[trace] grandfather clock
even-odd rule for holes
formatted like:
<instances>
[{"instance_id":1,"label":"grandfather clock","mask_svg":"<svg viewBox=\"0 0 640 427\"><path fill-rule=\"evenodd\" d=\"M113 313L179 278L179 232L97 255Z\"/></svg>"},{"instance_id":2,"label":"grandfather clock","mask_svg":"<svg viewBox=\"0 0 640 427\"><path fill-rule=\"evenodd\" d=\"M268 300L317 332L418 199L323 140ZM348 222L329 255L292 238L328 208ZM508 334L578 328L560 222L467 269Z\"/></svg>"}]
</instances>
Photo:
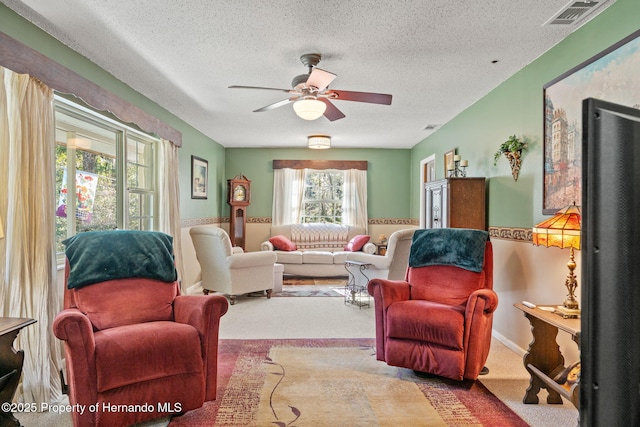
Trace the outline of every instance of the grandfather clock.
<instances>
[{"instance_id":1,"label":"grandfather clock","mask_svg":"<svg viewBox=\"0 0 640 427\"><path fill-rule=\"evenodd\" d=\"M243 175L238 175L232 179L228 179L228 203L230 206L230 228L229 235L231 240L232 246L236 246L241 247L244 251L246 242L246 209L250 202L250 186L251 182Z\"/></svg>"}]
</instances>

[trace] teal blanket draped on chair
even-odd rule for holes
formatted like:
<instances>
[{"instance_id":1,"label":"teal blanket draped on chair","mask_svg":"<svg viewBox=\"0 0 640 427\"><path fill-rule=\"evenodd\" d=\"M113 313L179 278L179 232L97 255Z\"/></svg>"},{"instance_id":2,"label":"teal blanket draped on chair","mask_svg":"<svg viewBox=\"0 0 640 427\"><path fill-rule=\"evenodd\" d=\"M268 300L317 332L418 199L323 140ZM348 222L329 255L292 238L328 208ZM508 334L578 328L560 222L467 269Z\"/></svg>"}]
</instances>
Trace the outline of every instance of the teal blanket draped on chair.
<instances>
[{"instance_id":1,"label":"teal blanket draped on chair","mask_svg":"<svg viewBox=\"0 0 640 427\"><path fill-rule=\"evenodd\" d=\"M67 286L70 289L110 280L129 278L146 278L169 282L177 280L172 244L174 239L170 236L161 232L128 230L83 232L63 241L65 248L65 253L70 265L69 275Z\"/></svg>"},{"instance_id":2,"label":"teal blanket draped on chair","mask_svg":"<svg viewBox=\"0 0 640 427\"><path fill-rule=\"evenodd\" d=\"M489 237L488 232L483 230L452 228L443 228L441 229L424 229L416 230L413 237L409 260L409 267L422 267L436 265L450 265L476 272L482 271L484 260L485 244Z\"/></svg>"}]
</instances>

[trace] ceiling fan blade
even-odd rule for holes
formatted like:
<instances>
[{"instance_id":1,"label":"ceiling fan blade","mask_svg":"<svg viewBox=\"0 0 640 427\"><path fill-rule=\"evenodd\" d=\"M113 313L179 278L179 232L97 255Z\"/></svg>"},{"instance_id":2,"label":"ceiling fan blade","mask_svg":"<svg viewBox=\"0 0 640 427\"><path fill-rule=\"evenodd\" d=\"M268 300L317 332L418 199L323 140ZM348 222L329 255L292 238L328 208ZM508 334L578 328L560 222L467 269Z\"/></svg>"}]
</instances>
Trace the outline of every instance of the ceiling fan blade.
<instances>
[{"instance_id":1,"label":"ceiling fan blade","mask_svg":"<svg viewBox=\"0 0 640 427\"><path fill-rule=\"evenodd\" d=\"M265 87L244 86L238 85L233 85L228 87L229 88L250 89L269 90L280 91L288 93L294 93L296 92L290 89L271 88Z\"/></svg>"},{"instance_id":2,"label":"ceiling fan blade","mask_svg":"<svg viewBox=\"0 0 640 427\"><path fill-rule=\"evenodd\" d=\"M347 91L341 90L330 90L323 95L330 95L330 99L335 100L341 100L363 102L380 104L387 105L391 105L392 99L392 95L386 94L375 93L361 92ZM331 96L333 94L337 95L337 97Z\"/></svg>"},{"instance_id":3,"label":"ceiling fan blade","mask_svg":"<svg viewBox=\"0 0 640 427\"><path fill-rule=\"evenodd\" d=\"M325 103L327 107L324 113L324 115L329 121L333 121L344 118L345 116L336 106L327 99L325 98L317 98L320 100Z\"/></svg>"},{"instance_id":4,"label":"ceiling fan blade","mask_svg":"<svg viewBox=\"0 0 640 427\"><path fill-rule=\"evenodd\" d=\"M279 107L286 105L297 100L300 97L290 97L292 98L285 99L274 103L253 111L254 112L262 112L272 110Z\"/></svg>"},{"instance_id":5,"label":"ceiling fan blade","mask_svg":"<svg viewBox=\"0 0 640 427\"><path fill-rule=\"evenodd\" d=\"M307 80L306 85L316 87L320 91L324 90L337 76L330 72L314 67Z\"/></svg>"}]
</instances>

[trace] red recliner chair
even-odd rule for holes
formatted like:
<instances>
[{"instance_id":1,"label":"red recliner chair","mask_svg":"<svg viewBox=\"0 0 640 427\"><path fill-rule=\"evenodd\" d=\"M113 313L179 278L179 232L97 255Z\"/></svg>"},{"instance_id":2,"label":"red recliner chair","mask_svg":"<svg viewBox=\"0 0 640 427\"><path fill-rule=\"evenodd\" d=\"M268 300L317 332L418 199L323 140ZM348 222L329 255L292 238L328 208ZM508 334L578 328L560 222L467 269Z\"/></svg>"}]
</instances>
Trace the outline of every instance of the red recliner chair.
<instances>
[{"instance_id":1,"label":"red recliner chair","mask_svg":"<svg viewBox=\"0 0 640 427\"><path fill-rule=\"evenodd\" d=\"M374 279L369 282L368 291L374 297L375 305L377 359L391 365L457 380L469 379L476 380L484 366L490 349L493 313L498 305L498 298L493 289L493 261L492 246L487 232L480 230L456 229L427 229L414 232L406 278L402 281Z\"/></svg>"},{"instance_id":2,"label":"red recliner chair","mask_svg":"<svg viewBox=\"0 0 640 427\"><path fill-rule=\"evenodd\" d=\"M70 402L84 411L73 411L74 426L125 426L168 415L182 413L202 406L204 401L216 399L218 332L220 317L227 312L228 302L222 295L181 296L173 259L172 238L164 233L135 231L82 232L65 241L67 258L64 310L57 315L53 325L54 335L64 341Z\"/></svg>"}]
</instances>

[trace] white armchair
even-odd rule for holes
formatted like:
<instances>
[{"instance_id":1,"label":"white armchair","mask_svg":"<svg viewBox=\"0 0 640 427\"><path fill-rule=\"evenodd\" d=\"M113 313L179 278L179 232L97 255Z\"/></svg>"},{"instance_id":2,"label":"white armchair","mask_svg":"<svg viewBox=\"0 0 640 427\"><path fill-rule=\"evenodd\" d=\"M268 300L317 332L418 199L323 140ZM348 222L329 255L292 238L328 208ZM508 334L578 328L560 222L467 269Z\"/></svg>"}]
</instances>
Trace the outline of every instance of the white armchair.
<instances>
[{"instance_id":1,"label":"white armchair","mask_svg":"<svg viewBox=\"0 0 640 427\"><path fill-rule=\"evenodd\" d=\"M277 257L274 252L243 252L241 247L232 247L228 234L222 229L212 226L198 226L190 228L190 233L196 252L196 256L201 267L201 285L205 294L215 291L229 296L230 304L234 304L237 295L260 291L266 291L267 298L270 298L274 285L274 267Z\"/></svg>"},{"instance_id":2,"label":"white armchair","mask_svg":"<svg viewBox=\"0 0 640 427\"><path fill-rule=\"evenodd\" d=\"M391 234L388 241L386 254L384 256L355 252L348 253L346 260L369 263L371 266L363 272L369 280L376 278L392 280L404 280L408 264L409 255L413 236L416 228L410 229L399 230ZM364 280L361 274L355 274L356 280ZM366 287L367 283L357 283L357 285Z\"/></svg>"}]
</instances>

